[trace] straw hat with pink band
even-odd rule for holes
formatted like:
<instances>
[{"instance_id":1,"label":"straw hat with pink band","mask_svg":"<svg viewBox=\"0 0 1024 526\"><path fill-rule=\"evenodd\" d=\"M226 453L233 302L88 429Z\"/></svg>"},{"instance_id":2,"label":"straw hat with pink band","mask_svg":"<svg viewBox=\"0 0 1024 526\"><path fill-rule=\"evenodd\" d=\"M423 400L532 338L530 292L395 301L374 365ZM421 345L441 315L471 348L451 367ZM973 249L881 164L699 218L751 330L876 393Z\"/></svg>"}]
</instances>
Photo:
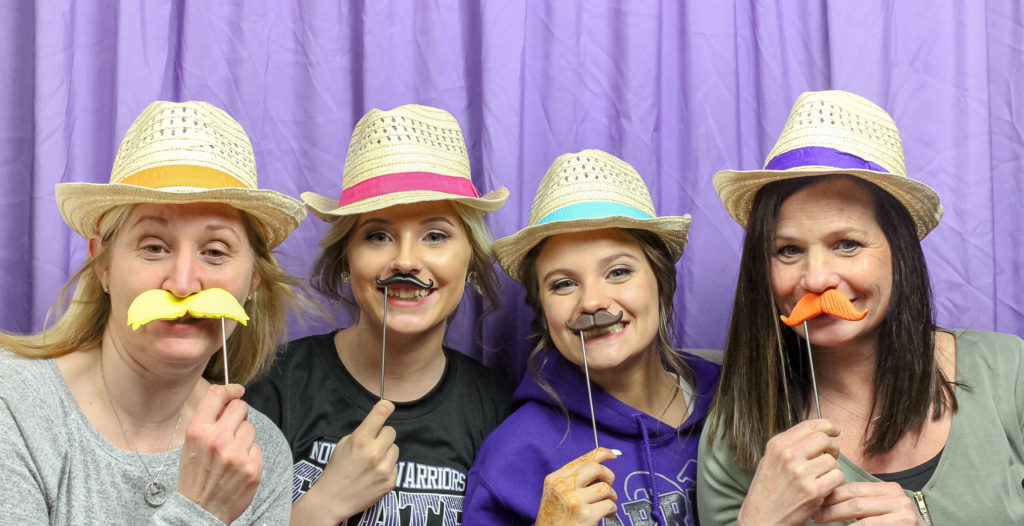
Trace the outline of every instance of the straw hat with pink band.
<instances>
[{"instance_id":1,"label":"straw hat with pink band","mask_svg":"<svg viewBox=\"0 0 1024 526\"><path fill-rule=\"evenodd\" d=\"M504 186L481 197L472 183L468 156L461 128L455 118L445 110L410 103L390 110L372 109L359 120L353 131L343 172L341 198L326 197L313 192L302 192L301 197L311 213L325 221L331 221L337 217L363 213L402 204L444 200L456 201L488 213L498 209L508 197L508 191Z\"/></svg>"},{"instance_id":2,"label":"straw hat with pink band","mask_svg":"<svg viewBox=\"0 0 1024 526\"><path fill-rule=\"evenodd\" d=\"M730 214L739 224L745 227L756 193L765 184L782 179L831 174L848 174L871 182L891 194L905 206L912 216L920 240L937 226L943 214L943 208L935 191L926 185L907 177L901 140L895 122L885 110L863 97L844 90L803 92L795 102L784 127L774 147L769 153L762 169L745 171L725 170L714 174L714 185Z\"/></svg>"},{"instance_id":3,"label":"straw hat with pink band","mask_svg":"<svg viewBox=\"0 0 1024 526\"><path fill-rule=\"evenodd\" d=\"M115 158L109 184L93 183L64 183L56 185L56 197L63 218L76 232L87 238L95 234L99 221L106 212L119 205L145 203L172 204L207 202L223 203L248 213L262 224L271 249L281 243L305 218L306 212L299 201L280 193L258 188L256 163L251 143L241 125L224 111L208 103L196 101L180 102L157 101L150 104L131 125L126 133Z\"/></svg>"}]
</instances>

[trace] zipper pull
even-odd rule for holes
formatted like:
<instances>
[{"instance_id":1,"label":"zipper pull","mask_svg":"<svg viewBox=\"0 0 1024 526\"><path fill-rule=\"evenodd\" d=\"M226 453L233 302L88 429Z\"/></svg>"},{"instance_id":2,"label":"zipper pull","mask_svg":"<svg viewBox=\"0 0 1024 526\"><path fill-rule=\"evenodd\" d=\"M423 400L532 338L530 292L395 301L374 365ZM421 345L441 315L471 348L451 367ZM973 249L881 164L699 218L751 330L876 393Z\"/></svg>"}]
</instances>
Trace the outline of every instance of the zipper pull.
<instances>
[{"instance_id":1,"label":"zipper pull","mask_svg":"<svg viewBox=\"0 0 1024 526\"><path fill-rule=\"evenodd\" d=\"M932 522L927 507L924 494L920 491L914 491L913 496L915 501L926 526L932 526Z\"/></svg>"}]
</instances>

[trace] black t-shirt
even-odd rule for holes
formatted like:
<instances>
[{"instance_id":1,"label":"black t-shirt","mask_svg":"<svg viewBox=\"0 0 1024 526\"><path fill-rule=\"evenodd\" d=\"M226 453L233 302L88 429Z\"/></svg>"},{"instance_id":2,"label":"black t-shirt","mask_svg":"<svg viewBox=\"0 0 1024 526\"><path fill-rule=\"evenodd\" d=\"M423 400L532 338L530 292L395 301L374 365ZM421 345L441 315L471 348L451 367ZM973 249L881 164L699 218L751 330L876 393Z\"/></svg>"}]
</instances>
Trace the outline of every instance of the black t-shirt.
<instances>
[{"instance_id":1,"label":"black t-shirt","mask_svg":"<svg viewBox=\"0 0 1024 526\"><path fill-rule=\"evenodd\" d=\"M433 389L418 401L395 403L396 409L386 423L396 430L396 443L400 449L398 486L363 514L349 519L346 525L387 524L438 526L458 526L461 522L466 476L483 439L511 412L513 386L493 371L456 351L445 348L446 365L441 379ZM367 390L355 380L341 362L334 345L334 333L306 337L290 342L284 352L278 356L269 375L246 389L244 400L265 414L279 426L290 445L294 461L293 502L303 495L322 473L337 442L357 428L378 400L378 395Z\"/></svg>"}]
</instances>

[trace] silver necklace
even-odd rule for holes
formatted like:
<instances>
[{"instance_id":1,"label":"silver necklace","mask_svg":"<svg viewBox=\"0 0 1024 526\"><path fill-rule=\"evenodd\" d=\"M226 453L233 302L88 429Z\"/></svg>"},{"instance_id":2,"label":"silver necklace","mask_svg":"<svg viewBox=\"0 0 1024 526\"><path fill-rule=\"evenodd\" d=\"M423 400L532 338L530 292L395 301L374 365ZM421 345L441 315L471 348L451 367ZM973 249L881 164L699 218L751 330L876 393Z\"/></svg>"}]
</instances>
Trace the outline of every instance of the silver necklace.
<instances>
[{"instance_id":1,"label":"silver necklace","mask_svg":"<svg viewBox=\"0 0 1024 526\"><path fill-rule=\"evenodd\" d=\"M151 471L139 452L129 442L122 422L109 395L103 372L102 363L100 363L99 370L104 394L121 431L124 442L135 454L139 462L144 468L148 477L151 481L144 489L143 494L145 501L152 507L159 507L167 500L167 487L157 479L163 472L167 465L167 460L160 466L155 475ZM169 450L174 437L178 429L185 404L181 406L174 429L171 434L165 447L165 452Z\"/></svg>"}]
</instances>

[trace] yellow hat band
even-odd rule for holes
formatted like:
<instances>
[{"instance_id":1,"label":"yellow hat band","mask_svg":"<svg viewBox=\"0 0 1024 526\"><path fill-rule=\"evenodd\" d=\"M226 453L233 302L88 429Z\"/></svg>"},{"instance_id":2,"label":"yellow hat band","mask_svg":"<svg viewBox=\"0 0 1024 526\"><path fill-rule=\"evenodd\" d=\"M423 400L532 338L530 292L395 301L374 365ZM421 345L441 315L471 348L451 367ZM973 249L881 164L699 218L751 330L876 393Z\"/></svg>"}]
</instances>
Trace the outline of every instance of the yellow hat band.
<instances>
[{"instance_id":1,"label":"yellow hat band","mask_svg":"<svg viewBox=\"0 0 1024 526\"><path fill-rule=\"evenodd\" d=\"M121 180L120 183L149 188L187 187L214 189L219 188L249 188L245 184L234 177L222 171L210 167L191 165L165 165L145 169L128 176Z\"/></svg>"}]
</instances>

